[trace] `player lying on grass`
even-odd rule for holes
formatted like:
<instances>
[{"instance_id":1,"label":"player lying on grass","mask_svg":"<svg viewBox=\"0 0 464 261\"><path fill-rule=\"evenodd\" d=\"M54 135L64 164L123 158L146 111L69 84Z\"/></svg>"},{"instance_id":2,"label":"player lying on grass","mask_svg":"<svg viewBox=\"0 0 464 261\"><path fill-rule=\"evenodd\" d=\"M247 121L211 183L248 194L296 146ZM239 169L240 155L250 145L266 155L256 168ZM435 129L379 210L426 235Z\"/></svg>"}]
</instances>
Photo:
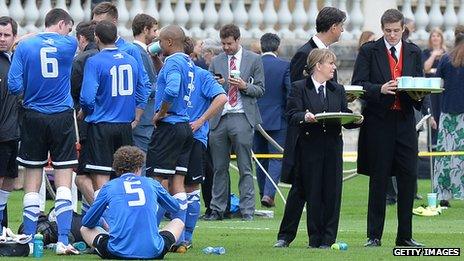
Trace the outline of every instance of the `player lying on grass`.
<instances>
[{"instance_id":1,"label":"player lying on grass","mask_svg":"<svg viewBox=\"0 0 464 261\"><path fill-rule=\"evenodd\" d=\"M86 243L96 248L98 255L105 259L121 258L126 259L162 259L169 249L178 239L184 227L184 223L178 218L179 204L156 180L140 176L142 166L145 161L145 154L135 146L125 146L118 149L114 155L113 169L118 177L104 185L91 207L83 219L81 232ZM158 230L156 214L159 207L163 207L173 215L173 219L159 232ZM99 220L105 210L109 228L108 232L97 226Z\"/></svg>"}]
</instances>

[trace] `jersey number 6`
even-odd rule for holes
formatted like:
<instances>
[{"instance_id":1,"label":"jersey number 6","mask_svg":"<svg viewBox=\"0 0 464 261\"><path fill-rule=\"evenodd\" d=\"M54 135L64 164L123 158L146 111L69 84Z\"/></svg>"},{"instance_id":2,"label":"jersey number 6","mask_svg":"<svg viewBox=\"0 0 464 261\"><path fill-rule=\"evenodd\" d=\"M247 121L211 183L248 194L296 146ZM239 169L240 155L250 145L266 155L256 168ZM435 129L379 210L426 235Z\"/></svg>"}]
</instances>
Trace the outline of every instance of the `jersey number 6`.
<instances>
[{"instance_id":1,"label":"jersey number 6","mask_svg":"<svg viewBox=\"0 0 464 261\"><path fill-rule=\"evenodd\" d=\"M47 54L52 53L56 53L58 48L54 47L42 47L40 50L40 56L41 72L43 77L46 78L54 78L58 77L58 60L55 58L47 57Z\"/></svg>"}]
</instances>

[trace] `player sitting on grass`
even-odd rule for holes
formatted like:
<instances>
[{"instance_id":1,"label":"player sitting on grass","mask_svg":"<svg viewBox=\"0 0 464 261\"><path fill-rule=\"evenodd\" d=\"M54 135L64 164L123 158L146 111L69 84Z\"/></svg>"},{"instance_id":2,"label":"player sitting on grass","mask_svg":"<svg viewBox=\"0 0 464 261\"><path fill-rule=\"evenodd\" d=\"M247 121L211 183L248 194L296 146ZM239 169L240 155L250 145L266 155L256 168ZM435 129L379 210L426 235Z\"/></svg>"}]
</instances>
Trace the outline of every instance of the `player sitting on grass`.
<instances>
[{"instance_id":1,"label":"player sitting on grass","mask_svg":"<svg viewBox=\"0 0 464 261\"><path fill-rule=\"evenodd\" d=\"M156 180L140 176L142 166L145 161L145 154L137 147L125 146L118 149L114 155L113 169L118 177L103 186L93 204L83 219L81 232L86 243L95 247L99 256L105 259L161 259L180 236L185 224L178 218L179 204ZM159 206L172 213L173 219L162 230L158 231L156 215ZM106 209L109 227L109 233L97 226L99 220Z\"/></svg>"}]
</instances>

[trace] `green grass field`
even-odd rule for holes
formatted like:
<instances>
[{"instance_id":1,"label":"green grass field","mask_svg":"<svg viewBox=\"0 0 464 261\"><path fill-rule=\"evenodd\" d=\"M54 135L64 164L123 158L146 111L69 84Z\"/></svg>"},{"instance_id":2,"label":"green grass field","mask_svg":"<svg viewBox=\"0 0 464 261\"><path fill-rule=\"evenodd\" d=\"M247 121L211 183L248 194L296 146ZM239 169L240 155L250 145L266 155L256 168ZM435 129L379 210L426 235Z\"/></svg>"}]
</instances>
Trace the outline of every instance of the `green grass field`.
<instances>
[{"instance_id":1,"label":"green grass field","mask_svg":"<svg viewBox=\"0 0 464 261\"><path fill-rule=\"evenodd\" d=\"M306 218L304 213L296 239L289 248L281 249L273 248L281 218L283 214L283 203L280 198L276 199L275 215L273 219L256 218L250 222L245 222L238 219L211 222L199 221L195 231L193 247L185 254L167 253L166 260L198 260L202 259L215 260L301 260L315 258L327 260L383 260L398 259L392 255L396 231L396 206L388 206L382 246L378 248L366 248L362 246L366 239L366 227L368 178L364 176L358 176L344 183L340 224L338 236L338 240L346 242L350 247L347 251L307 249L308 240L306 230ZM445 210L442 215L433 217L413 217L414 238L430 247L464 247L464 201L451 201L452 208ZM18 191L13 193L8 205L9 213L10 227L16 230L21 222L22 192ZM44 260L81 260L98 259L98 256L90 255L59 257L46 249ZM207 246L224 246L227 254L220 256L203 254L202 249ZM424 197L430 188L430 180L419 180L419 191ZM232 190L237 192L237 174L232 170ZM414 202L416 207L426 203L426 199ZM261 209L258 198L257 199L256 208ZM354 164L347 164L346 168L352 168ZM282 193L286 194L289 190L284 188ZM454 260L464 260L461 256ZM9 258L14 261L21 258Z\"/></svg>"}]
</instances>

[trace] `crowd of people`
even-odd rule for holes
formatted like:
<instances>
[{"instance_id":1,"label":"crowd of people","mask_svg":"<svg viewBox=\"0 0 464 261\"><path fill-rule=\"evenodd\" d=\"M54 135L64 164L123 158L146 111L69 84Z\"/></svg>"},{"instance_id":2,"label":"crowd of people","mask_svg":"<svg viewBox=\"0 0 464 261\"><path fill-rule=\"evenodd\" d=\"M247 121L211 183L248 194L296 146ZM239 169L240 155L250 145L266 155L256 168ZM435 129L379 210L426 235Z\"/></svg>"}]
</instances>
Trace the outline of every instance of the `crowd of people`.
<instances>
[{"instance_id":1,"label":"crowd of people","mask_svg":"<svg viewBox=\"0 0 464 261\"><path fill-rule=\"evenodd\" d=\"M157 20L149 14L138 14L132 21L133 43L126 41L117 33L118 11L114 4L104 1L93 8L91 22L81 22L76 25L76 37L69 35L76 23L67 12L56 7L45 15L45 32L18 38L16 21L6 16L0 18L0 222L6 214L7 201L18 173L18 164L25 168L23 208L24 234L36 234L43 168L50 162L54 169L56 190L55 207L58 229L56 253L60 255L80 254L68 240L73 215L71 189L73 169L77 174L75 182L82 195L82 237L103 258L163 258L168 251L185 252L192 245L194 229L200 216L200 194L207 209L202 220L213 221L230 218L230 154L236 154L239 177L239 215L244 222L253 220L256 207L253 174L252 153L277 153L278 149L256 130L258 124L285 150L283 159L259 160L263 167L256 170L260 201L264 207L275 207L276 182L282 181L291 184L275 247L288 247L295 238L303 209L306 204L308 240L310 248L328 248L336 241L341 207L343 161L343 142L341 128L360 128L358 151L358 172L370 176L366 247L381 246L390 183L396 190L395 201L398 205L398 229L395 245L400 246L422 246L412 235L412 210L417 184L417 134L415 126L415 111L425 107L432 112L431 127L438 130L437 151L464 150L462 91L460 77L464 62L464 29L456 27L455 47L448 53L440 29L431 30L428 49L424 51L405 37L406 21L401 12L395 9L386 10L379 21L383 34L379 39L371 32L362 33L351 84L363 86L362 117L350 124L316 119L315 114L323 112L350 112L348 102L353 101L337 81L336 56L329 46L338 41L344 30L345 12L333 7L322 7L316 18L316 34L296 52L290 62L278 57L280 40L276 34L266 33L260 38L258 51L247 50L242 46L240 28L231 23L220 28L219 39L192 40L179 25L169 25L159 29ZM453 198L464 199L462 157L442 157L435 160L434 190L444 206ZM397 92L399 76L422 76L444 78L444 93L430 96L425 92ZM167 215L172 220L159 230L160 221Z\"/></svg>"}]
</instances>

